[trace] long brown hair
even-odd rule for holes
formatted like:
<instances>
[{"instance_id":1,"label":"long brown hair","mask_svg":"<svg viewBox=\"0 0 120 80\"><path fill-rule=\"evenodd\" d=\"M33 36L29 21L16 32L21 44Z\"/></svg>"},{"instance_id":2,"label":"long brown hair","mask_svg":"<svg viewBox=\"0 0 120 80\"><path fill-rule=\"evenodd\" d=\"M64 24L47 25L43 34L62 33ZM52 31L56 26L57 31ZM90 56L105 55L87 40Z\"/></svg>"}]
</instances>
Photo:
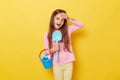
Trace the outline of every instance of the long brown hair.
<instances>
[{"instance_id":1,"label":"long brown hair","mask_svg":"<svg viewBox=\"0 0 120 80\"><path fill-rule=\"evenodd\" d=\"M49 48L52 48L52 34L55 30L54 23L54 16L59 13L66 13L66 11L61 9L56 9L52 14L50 20L49 28L48 37L47 36L49 43ZM66 49L68 49L66 50L70 52L69 45L69 40L68 31L67 24L67 20L64 20L64 24L62 26L59 30L61 31L62 35L62 40L64 44L64 48L65 46L64 51Z\"/></svg>"}]
</instances>

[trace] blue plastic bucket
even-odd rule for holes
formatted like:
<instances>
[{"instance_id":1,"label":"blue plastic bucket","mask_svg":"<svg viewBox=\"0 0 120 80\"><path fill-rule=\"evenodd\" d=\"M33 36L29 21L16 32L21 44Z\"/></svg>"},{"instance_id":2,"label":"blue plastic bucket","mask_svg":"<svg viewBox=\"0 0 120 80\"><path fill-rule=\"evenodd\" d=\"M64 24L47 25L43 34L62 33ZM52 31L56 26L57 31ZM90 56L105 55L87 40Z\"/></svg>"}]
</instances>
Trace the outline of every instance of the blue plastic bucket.
<instances>
[{"instance_id":1,"label":"blue plastic bucket","mask_svg":"<svg viewBox=\"0 0 120 80\"><path fill-rule=\"evenodd\" d=\"M41 58L41 54L44 50L45 51L50 49L44 49L40 52L39 56L40 60L42 63L45 69L49 69L52 68L52 63L53 59L52 58L48 58L44 59L46 58ZM46 54L45 52L44 54Z\"/></svg>"},{"instance_id":2,"label":"blue plastic bucket","mask_svg":"<svg viewBox=\"0 0 120 80\"><path fill-rule=\"evenodd\" d=\"M40 58L43 65L45 69L53 68L52 67L52 58L45 60Z\"/></svg>"}]
</instances>

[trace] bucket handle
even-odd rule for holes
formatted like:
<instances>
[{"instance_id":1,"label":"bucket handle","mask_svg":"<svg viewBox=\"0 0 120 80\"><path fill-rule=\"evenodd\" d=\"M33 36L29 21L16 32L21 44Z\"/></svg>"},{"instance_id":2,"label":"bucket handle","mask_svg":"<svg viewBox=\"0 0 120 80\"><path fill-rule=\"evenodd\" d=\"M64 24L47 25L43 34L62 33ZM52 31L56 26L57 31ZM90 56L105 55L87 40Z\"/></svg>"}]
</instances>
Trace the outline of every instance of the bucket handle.
<instances>
[{"instance_id":1,"label":"bucket handle","mask_svg":"<svg viewBox=\"0 0 120 80\"><path fill-rule=\"evenodd\" d=\"M48 49L44 49L42 50L41 50L39 54L39 59L41 54L44 50L45 51L50 50Z\"/></svg>"}]
</instances>

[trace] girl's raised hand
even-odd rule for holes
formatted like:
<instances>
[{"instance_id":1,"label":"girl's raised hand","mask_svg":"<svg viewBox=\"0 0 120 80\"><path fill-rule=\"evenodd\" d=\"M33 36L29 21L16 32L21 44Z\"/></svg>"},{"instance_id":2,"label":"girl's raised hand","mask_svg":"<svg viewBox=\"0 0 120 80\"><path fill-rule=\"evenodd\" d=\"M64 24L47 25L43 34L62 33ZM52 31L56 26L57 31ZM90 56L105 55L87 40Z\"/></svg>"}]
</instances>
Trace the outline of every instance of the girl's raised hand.
<instances>
[{"instance_id":1,"label":"girl's raised hand","mask_svg":"<svg viewBox=\"0 0 120 80\"><path fill-rule=\"evenodd\" d=\"M66 13L60 13L62 18L63 18L67 20L69 19Z\"/></svg>"}]
</instances>

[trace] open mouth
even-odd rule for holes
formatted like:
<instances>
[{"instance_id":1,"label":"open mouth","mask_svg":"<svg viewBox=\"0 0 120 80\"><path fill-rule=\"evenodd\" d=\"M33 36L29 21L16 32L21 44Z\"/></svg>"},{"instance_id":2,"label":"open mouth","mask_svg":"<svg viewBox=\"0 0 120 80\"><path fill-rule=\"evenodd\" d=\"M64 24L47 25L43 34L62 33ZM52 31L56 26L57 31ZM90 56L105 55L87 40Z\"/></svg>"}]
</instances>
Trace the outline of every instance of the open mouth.
<instances>
[{"instance_id":1,"label":"open mouth","mask_svg":"<svg viewBox=\"0 0 120 80\"><path fill-rule=\"evenodd\" d=\"M56 24L59 26L61 26L61 24Z\"/></svg>"}]
</instances>

